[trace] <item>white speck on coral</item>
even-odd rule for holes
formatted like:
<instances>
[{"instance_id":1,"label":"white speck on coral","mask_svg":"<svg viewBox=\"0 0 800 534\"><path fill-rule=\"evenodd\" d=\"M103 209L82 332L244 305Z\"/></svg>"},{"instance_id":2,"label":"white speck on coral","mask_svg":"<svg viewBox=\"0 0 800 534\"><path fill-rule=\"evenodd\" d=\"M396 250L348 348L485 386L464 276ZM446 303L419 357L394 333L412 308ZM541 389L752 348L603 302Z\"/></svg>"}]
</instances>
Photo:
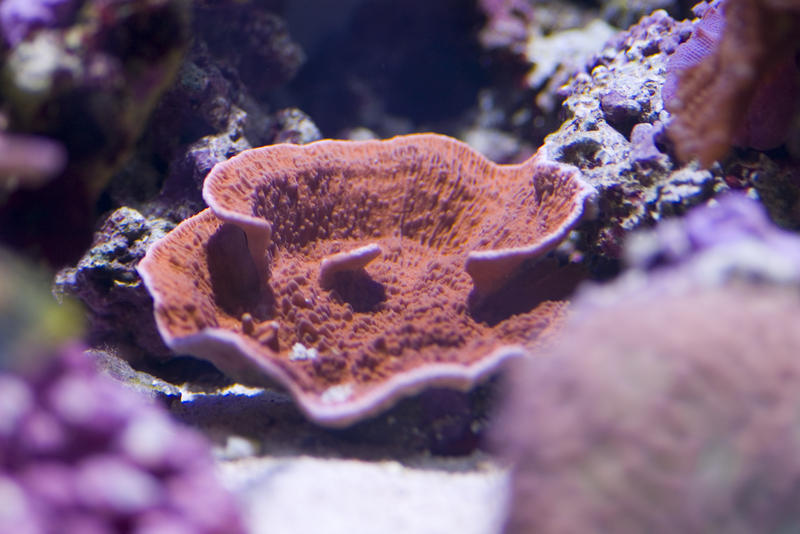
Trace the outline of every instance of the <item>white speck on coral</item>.
<instances>
[{"instance_id":1,"label":"white speck on coral","mask_svg":"<svg viewBox=\"0 0 800 534\"><path fill-rule=\"evenodd\" d=\"M322 402L326 404L331 404L345 401L353 394L353 385L350 383L333 386L322 393L321 398Z\"/></svg>"},{"instance_id":2,"label":"white speck on coral","mask_svg":"<svg viewBox=\"0 0 800 534\"><path fill-rule=\"evenodd\" d=\"M315 348L306 348L303 344L299 343L295 343L292 348L289 358L291 361L312 360L316 359L319 354Z\"/></svg>"}]
</instances>

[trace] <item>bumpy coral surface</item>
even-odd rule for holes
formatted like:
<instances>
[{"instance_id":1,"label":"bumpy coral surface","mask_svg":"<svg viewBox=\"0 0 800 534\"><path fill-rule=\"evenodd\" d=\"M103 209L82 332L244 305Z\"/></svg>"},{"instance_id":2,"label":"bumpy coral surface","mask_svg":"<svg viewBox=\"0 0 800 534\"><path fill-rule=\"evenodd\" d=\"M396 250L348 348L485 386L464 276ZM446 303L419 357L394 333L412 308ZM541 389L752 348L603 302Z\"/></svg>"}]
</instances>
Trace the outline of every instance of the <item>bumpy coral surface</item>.
<instances>
[{"instance_id":1,"label":"bumpy coral surface","mask_svg":"<svg viewBox=\"0 0 800 534\"><path fill-rule=\"evenodd\" d=\"M496 438L514 464L508 533L616 532L621 533L791 532L800 522L798 508L800 470L797 407L800 403L800 331L792 325L800 310L797 292L780 288L742 284L700 292L625 300L580 318L566 328L557 348L548 355L520 362L511 375L513 391Z\"/></svg>"},{"instance_id":2,"label":"bumpy coral surface","mask_svg":"<svg viewBox=\"0 0 800 534\"><path fill-rule=\"evenodd\" d=\"M265 374L286 385L312 419L329 424L345 424L368 415L401 396L437 384L465 388L495 368L499 362L548 333L559 320L566 302L547 299L548 289L539 286L528 303L517 303L525 288L504 293L506 302L493 302L493 294L520 275L520 269L557 244L581 216L591 191L576 169L537 156L522 165L495 165L456 140L423 133L384 141L349 142L323 141L304 146L280 145L248 151L216 167L206 181L204 195L211 208L186 221L150 250L138 268L155 301L156 320L163 337L174 350L204 357L242 381L259 382ZM481 319L486 302L508 312Z\"/></svg>"},{"instance_id":3,"label":"bumpy coral surface","mask_svg":"<svg viewBox=\"0 0 800 534\"><path fill-rule=\"evenodd\" d=\"M151 532L237 533L245 532L232 498L222 489L214 474L214 465L205 441L194 432L173 422L163 410L98 372L79 348L64 349L59 356L42 369L26 377L0 370L0 531L28 533Z\"/></svg>"},{"instance_id":4,"label":"bumpy coral surface","mask_svg":"<svg viewBox=\"0 0 800 534\"><path fill-rule=\"evenodd\" d=\"M800 44L796 34L800 24L800 6L795 2L763 2L755 0L728 0L706 8L690 39L682 45L670 61L670 89L664 96L668 109L675 115L669 131L681 160L697 158L705 167L726 155L732 144L764 150L777 147L785 141L792 121L800 88L795 56Z\"/></svg>"}]
</instances>

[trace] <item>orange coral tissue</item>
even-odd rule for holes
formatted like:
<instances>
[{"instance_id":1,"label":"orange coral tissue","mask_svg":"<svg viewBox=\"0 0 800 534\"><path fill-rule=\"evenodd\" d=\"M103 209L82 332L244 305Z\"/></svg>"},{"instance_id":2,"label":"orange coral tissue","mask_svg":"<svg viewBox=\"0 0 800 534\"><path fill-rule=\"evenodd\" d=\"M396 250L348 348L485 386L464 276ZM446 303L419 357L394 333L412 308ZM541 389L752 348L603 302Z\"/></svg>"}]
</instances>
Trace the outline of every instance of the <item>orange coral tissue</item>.
<instances>
[{"instance_id":1,"label":"orange coral tissue","mask_svg":"<svg viewBox=\"0 0 800 534\"><path fill-rule=\"evenodd\" d=\"M302 146L283 144L248 150L215 167L205 181L203 195L210 208L188 219L150 249L138 268L154 300L156 320L163 339L177 352L206 358L236 379L251 384L279 383L287 388L310 419L329 426L343 426L378 412L404 396L434 385L466 389L548 334L563 314L564 302L543 300L530 309L491 321L479 320L475 305L503 289L518 272L558 244L581 217L594 188L584 182L579 169L548 160L540 153L520 165L496 165L455 139L433 134L416 134L383 141L321 141Z\"/></svg>"}]
</instances>

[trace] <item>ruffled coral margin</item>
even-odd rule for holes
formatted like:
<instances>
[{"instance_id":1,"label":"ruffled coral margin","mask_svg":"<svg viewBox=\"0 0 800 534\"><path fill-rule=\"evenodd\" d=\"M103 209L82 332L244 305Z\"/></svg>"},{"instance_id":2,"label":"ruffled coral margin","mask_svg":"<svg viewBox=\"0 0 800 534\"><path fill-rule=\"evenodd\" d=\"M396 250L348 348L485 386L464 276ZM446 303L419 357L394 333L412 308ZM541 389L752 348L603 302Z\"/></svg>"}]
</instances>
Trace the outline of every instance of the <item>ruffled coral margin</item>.
<instances>
[{"instance_id":1,"label":"ruffled coral margin","mask_svg":"<svg viewBox=\"0 0 800 534\"><path fill-rule=\"evenodd\" d=\"M156 320L162 337L174 351L203 357L244 383L265 385L277 382L287 388L310 419L329 426L344 426L374 414L407 396L429 387L442 386L466 390L498 368L506 359L519 357L550 334L564 316L566 301L542 300L490 324L477 318L477 306L562 240L581 217L594 190L576 168L550 161L540 154L519 165L495 165L460 141L436 134L415 134L382 141L321 141L307 145L276 145L246 151L214 168L205 181L204 196L210 208L185 221L150 249L137 269L154 299ZM333 274L325 270L331 261L341 264Z\"/></svg>"}]
</instances>

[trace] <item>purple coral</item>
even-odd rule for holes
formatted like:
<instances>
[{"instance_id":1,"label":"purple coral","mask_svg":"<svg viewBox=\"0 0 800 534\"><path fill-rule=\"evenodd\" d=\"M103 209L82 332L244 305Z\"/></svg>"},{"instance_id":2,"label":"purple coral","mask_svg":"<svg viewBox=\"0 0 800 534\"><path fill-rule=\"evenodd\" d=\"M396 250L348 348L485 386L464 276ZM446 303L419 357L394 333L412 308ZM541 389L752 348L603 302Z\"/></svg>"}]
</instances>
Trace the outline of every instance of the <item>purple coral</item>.
<instances>
[{"instance_id":1,"label":"purple coral","mask_svg":"<svg viewBox=\"0 0 800 534\"><path fill-rule=\"evenodd\" d=\"M725 24L725 19L722 11L712 6L701 4L702 8L699 14L702 18L698 21L690 38L676 49L667 62L666 69L667 69L666 78L662 90L662 98L666 104L675 98L681 73L686 70L697 65L712 54L722 36Z\"/></svg>"},{"instance_id":2,"label":"purple coral","mask_svg":"<svg viewBox=\"0 0 800 534\"><path fill-rule=\"evenodd\" d=\"M664 221L651 231L641 233L633 237L626 247L626 259L631 267L644 270L657 265L678 265L692 260L705 253L717 251L717 257L722 247L762 251L758 263L765 267L768 263L767 259L780 262L800 277L800 241L797 234L780 229L770 220L762 204L740 193L733 193L719 197L717 202L691 210L684 218ZM748 247L750 243L757 247Z\"/></svg>"},{"instance_id":3,"label":"purple coral","mask_svg":"<svg viewBox=\"0 0 800 534\"><path fill-rule=\"evenodd\" d=\"M712 110L707 118L698 119L699 125L708 121L731 125L724 127L724 139L715 139L718 134L702 133L703 145L715 142L760 150L774 149L784 143L790 131L800 90L800 72L796 63L797 39L790 36L800 23L790 13L764 3L756 12L746 10L748 3L735 0L723 0L709 4L701 3L694 10L701 18L696 24L692 36L676 50L667 63L666 77L662 92L665 107L676 116L678 131L672 132L681 153L687 135L680 124L694 121L699 106ZM714 149L705 154L707 147L690 151L706 165L713 161L708 154L721 155ZM735 98L717 98L722 86L730 87ZM736 17L748 14L757 20L740 22ZM699 94L703 88L710 88L705 94ZM781 27L771 28L780 21ZM752 2L751 7L761 4Z\"/></svg>"},{"instance_id":4,"label":"purple coral","mask_svg":"<svg viewBox=\"0 0 800 534\"><path fill-rule=\"evenodd\" d=\"M712 205L696 208L681 219L663 221L652 231L634 234L625 246L633 269L609 284L584 288L572 305L572 317L543 357L520 360L510 375L511 393L495 430L496 444L513 464L510 510L505 533L608 532L625 533L776 532L791 530L800 520L796 504L800 494L800 463L797 456L800 438L796 407L800 404L800 332L793 324L800 313L800 236L775 228L757 201L732 193Z\"/></svg>"},{"instance_id":5,"label":"purple coral","mask_svg":"<svg viewBox=\"0 0 800 534\"><path fill-rule=\"evenodd\" d=\"M701 292L642 299L630 299L571 323L549 355L520 361L512 374L512 401L506 405L497 439L512 462L512 495L506 533L614 532L620 533L790 532L800 523L797 501L800 496L800 427L796 413L800 400L800 332L794 325L800 310L798 295L783 288L742 284Z\"/></svg>"},{"instance_id":6,"label":"purple coral","mask_svg":"<svg viewBox=\"0 0 800 534\"><path fill-rule=\"evenodd\" d=\"M796 109L796 104L800 91L799 73L794 54L790 54L769 71L756 85L745 116L733 138L733 145L764 150L774 149L784 143L791 128Z\"/></svg>"},{"instance_id":7,"label":"purple coral","mask_svg":"<svg viewBox=\"0 0 800 534\"><path fill-rule=\"evenodd\" d=\"M158 532L232 533L244 532L233 501L215 479L212 460L205 443L196 433L172 422L163 410L97 372L79 347L67 348L45 368L28 379L5 371L0 373L0 532L49 533L127 532L140 534Z\"/></svg>"},{"instance_id":8,"label":"purple coral","mask_svg":"<svg viewBox=\"0 0 800 534\"><path fill-rule=\"evenodd\" d=\"M635 161L640 163L653 162L661 162L662 164L666 157L658 148L656 144L657 136L661 134L663 130L663 125L660 121L656 121L656 123L652 124L646 122L637 124L633 126L630 136L631 146L631 158Z\"/></svg>"},{"instance_id":9,"label":"purple coral","mask_svg":"<svg viewBox=\"0 0 800 534\"><path fill-rule=\"evenodd\" d=\"M32 31L39 28L59 26L69 19L76 6L76 0L1 0L0 5L0 30L7 45L15 46L25 39Z\"/></svg>"}]
</instances>

